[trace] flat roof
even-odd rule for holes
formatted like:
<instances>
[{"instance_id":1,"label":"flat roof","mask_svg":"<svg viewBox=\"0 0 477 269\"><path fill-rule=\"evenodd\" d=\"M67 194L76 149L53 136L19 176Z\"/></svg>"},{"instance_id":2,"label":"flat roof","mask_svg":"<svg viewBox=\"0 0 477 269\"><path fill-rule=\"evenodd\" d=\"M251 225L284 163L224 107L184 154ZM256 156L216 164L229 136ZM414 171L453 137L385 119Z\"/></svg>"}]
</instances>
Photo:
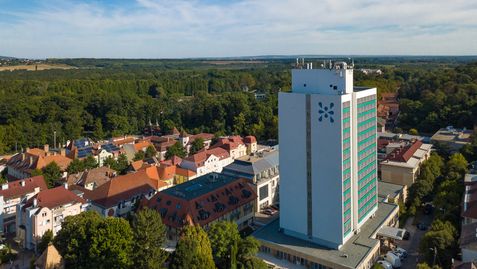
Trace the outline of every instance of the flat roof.
<instances>
[{"instance_id":1,"label":"flat roof","mask_svg":"<svg viewBox=\"0 0 477 269\"><path fill-rule=\"evenodd\" d=\"M393 227L387 226L383 226L378 230L377 235L380 236L388 238L390 238L398 240L403 240L404 234L406 230L404 229Z\"/></svg>"},{"instance_id":2,"label":"flat roof","mask_svg":"<svg viewBox=\"0 0 477 269\"><path fill-rule=\"evenodd\" d=\"M404 187L403 185L395 184L378 180L378 196L383 197L389 197L387 196L394 198L399 194L403 192Z\"/></svg>"},{"instance_id":3,"label":"flat roof","mask_svg":"<svg viewBox=\"0 0 477 269\"><path fill-rule=\"evenodd\" d=\"M226 175L213 172L205 175L204 175L183 183L174 186L166 189L161 192L177 197L181 199L190 200L215 190L239 179L239 177Z\"/></svg>"},{"instance_id":4,"label":"flat roof","mask_svg":"<svg viewBox=\"0 0 477 269\"><path fill-rule=\"evenodd\" d=\"M394 204L379 202L377 211L375 216L367 221L361 228L360 233L353 235L343 246L340 250L326 248L317 244L287 235L279 231L279 218L257 230L253 234L257 239L266 243L276 245L294 252L302 254L304 259L307 256L315 257L320 260L333 264L348 268L357 268L363 260L369 255L371 250L379 243L379 239L373 239L377 232L389 218L392 214L397 214L398 206Z\"/></svg>"},{"instance_id":5,"label":"flat roof","mask_svg":"<svg viewBox=\"0 0 477 269\"><path fill-rule=\"evenodd\" d=\"M391 139L396 137L396 135L399 139L406 140L410 140L414 139L423 141L424 143L429 142L430 138L425 136L421 136L405 134L400 134L388 132L377 132L378 137L387 138Z\"/></svg>"}]
</instances>

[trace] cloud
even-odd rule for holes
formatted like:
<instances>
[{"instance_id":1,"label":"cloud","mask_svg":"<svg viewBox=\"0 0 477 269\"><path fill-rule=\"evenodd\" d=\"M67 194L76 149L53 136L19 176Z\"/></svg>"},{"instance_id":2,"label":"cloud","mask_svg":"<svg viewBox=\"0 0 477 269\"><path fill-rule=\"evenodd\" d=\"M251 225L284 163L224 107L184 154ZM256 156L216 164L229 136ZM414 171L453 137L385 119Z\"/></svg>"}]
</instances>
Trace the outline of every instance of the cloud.
<instances>
[{"instance_id":1,"label":"cloud","mask_svg":"<svg viewBox=\"0 0 477 269\"><path fill-rule=\"evenodd\" d=\"M461 0L360 0L319 0L288 1L284 0L237 0L231 1L221 0L138 0L134 2L123 1L107 3L92 1L79 3L75 1L54 1L47 0L30 8L27 2L23 8L0 11L0 54L22 57L129 57L159 58L280 54L477 54L477 4Z\"/></svg>"}]
</instances>

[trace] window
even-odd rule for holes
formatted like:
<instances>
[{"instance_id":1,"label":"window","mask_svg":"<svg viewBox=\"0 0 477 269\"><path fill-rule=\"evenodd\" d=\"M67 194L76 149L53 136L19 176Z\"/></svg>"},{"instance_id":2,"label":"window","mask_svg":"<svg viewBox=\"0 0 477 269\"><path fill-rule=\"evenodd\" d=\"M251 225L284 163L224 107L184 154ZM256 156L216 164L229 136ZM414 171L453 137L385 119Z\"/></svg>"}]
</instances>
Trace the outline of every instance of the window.
<instances>
[{"instance_id":1,"label":"window","mask_svg":"<svg viewBox=\"0 0 477 269\"><path fill-rule=\"evenodd\" d=\"M262 200L268 197L269 196L268 185L267 185L260 187L259 192L259 200Z\"/></svg>"}]
</instances>

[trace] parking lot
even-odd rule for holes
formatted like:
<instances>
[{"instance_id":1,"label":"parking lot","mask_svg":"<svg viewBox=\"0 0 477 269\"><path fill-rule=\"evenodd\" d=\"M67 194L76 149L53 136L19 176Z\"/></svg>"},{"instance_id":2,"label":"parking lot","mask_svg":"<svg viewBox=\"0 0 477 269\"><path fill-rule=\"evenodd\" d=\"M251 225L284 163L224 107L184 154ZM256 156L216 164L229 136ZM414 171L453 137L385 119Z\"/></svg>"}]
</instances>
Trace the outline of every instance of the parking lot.
<instances>
[{"instance_id":1,"label":"parking lot","mask_svg":"<svg viewBox=\"0 0 477 269\"><path fill-rule=\"evenodd\" d=\"M408 257L402 261L402 269L415 269L417 265L422 259L419 255L419 245L422 237L426 231L419 230L413 223L414 221L414 217L409 217L404 227L410 234L410 240L397 241L396 245L407 250L408 254ZM432 223L432 215L420 215L419 218L419 222L424 224L428 226Z\"/></svg>"}]
</instances>

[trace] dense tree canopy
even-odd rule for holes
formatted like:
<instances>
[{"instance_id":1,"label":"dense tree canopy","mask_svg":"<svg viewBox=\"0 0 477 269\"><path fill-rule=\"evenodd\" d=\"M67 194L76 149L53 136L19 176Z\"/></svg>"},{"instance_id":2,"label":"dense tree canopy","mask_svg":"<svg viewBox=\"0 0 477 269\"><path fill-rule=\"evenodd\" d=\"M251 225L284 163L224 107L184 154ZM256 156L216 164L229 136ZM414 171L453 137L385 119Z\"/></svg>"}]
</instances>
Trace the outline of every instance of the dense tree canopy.
<instances>
[{"instance_id":1,"label":"dense tree canopy","mask_svg":"<svg viewBox=\"0 0 477 269\"><path fill-rule=\"evenodd\" d=\"M66 217L62 224L62 228L55 238L54 243L58 250L65 260L67 267L76 268L129 268L132 263L131 257L132 249L133 235L129 224L125 219L119 218L104 218L94 211L87 211L78 215Z\"/></svg>"},{"instance_id":2,"label":"dense tree canopy","mask_svg":"<svg viewBox=\"0 0 477 269\"><path fill-rule=\"evenodd\" d=\"M183 269L187 268L192 269L211 269L215 268L214 260L213 259L211 245L206 232L199 226L185 226L183 229L170 265L170 269Z\"/></svg>"},{"instance_id":3,"label":"dense tree canopy","mask_svg":"<svg viewBox=\"0 0 477 269\"><path fill-rule=\"evenodd\" d=\"M161 217L157 211L147 208L143 208L133 215L132 225L134 238L133 249L133 261L136 268L155 269L163 268L164 263L168 256L167 254L162 248L166 238L166 227L163 225Z\"/></svg>"}]
</instances>

